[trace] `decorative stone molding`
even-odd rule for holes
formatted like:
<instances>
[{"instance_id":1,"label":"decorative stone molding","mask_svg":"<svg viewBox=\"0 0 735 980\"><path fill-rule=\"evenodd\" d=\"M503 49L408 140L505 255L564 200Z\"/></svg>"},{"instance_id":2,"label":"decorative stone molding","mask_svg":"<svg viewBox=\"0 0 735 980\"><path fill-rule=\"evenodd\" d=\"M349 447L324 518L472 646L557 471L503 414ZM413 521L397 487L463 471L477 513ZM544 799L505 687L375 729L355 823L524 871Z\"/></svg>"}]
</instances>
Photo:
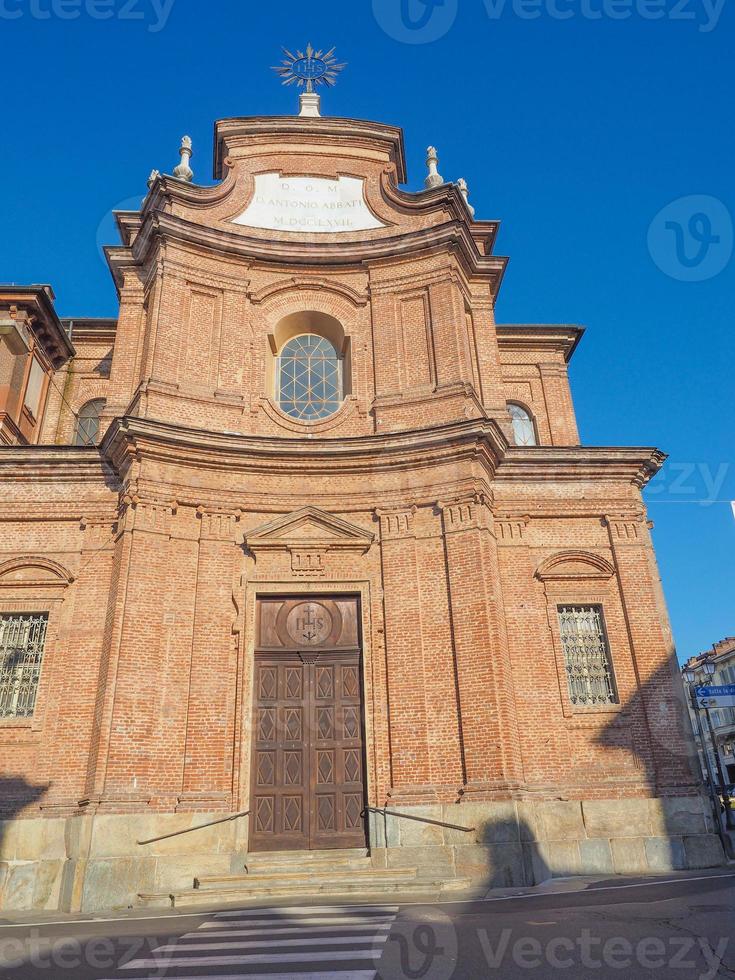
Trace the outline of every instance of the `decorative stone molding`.
<instances>
[{"instance_id":1,"label":"decorative stone molding","mask_svg":"<svg viewBox=\"0 0 735 980\"><path fill-rule=\"evenodd\" d=\"M172 502L166 503L158 501L143 500L136 494L125 494L121 501L120 523L123 531L136 531L169 535L171 530L171 519L176 510L176 504Z\"/></svg>"},{"instance_id":2,"label":"decorative stone molding","mask_svg":"<svg viewBox=\"0 0 735 980\"><path fill-rule=\"evenodd\" d=\"M601 580L608 580L615 575L615 570L612 564L606 559L593 553L579 550L570 550L557 553L542 562L535 573L537 578L543 582L552 581L562 581L574 579Z\"/></svg>"},{"instance_id":3,"label":"decorative stone molding","mask_svg":"<svg viewBox=\"0 0 735 980\"><path fill-rule=\"evenodd\" d=\"M241 518L241 511L233 513L214 511L208 511L200 505L196 512L201 523L200 540L234 541L238 524Z\"/></svg>"},{"instance_id":4,"label":"decorative stone molding","mask_svg":"<svg viewBox=\"0 0 735 980\"><path fill-rule=\"evenodd\" d=\"M365 306L368 301L367 293L359 292L346 284L325 277L293 276L270 284L250 294L250 302L257 305L277 295L304 289L328 292L341 296L355 306Z\"/></svg>"},{"instance_id":5,"label":"decorative stone molding","mask_svg":"<svg viewBox=\"0 0 735 980\"><path fill-rule=\"evenodd\" d=\"M0 586L27 587L33 587L69 585L74 581L74 576L62 565L52 560L39 556L22 556L3 562L0 566Z\"/></svg>"},{"instance_id":6,"label":"decorative stone molding","mask_svg":"<svg viewBox=\"0 0 735 980\"><path fill-rule=\"evenodd\" d=\"M374 534L312 506L308 506L263 525L244 535L244 543L247 549L256 555L269 552L286 552L290 553L292 571L299 576L324 576L326 556L333 552L363 554L369 550L375 538Z\"/></svg>"},{"instance_id":7,"label":"decorative stone molding","mask_svg":"<svg viewBox=\"0 0 735 980\"><path fill-rule=\"evenodd\" d=\"M641 530L643 522L643 517L635 516L615 516L605 515L604 522L609 530L611 540L614 546L627 545L640 545L643 541Z\"/></svg>"},{"instance_id":8,"label":"decorative stone molding","mask_svg":"<svg viewBox=\"0 0 735 980\"><path fill-rule=\"evenodd\" d=\"M484 519L488 501L483 493L473 493L467 496L450 501L438 501L437 506L442 513L445 533L467 530L486 526Z\"/></svg>"},{"instance_id":9,"label":"decorative stone molding","mask_svg":"<svg viewBox=\"0 0 735 980\"><path fill-rule=\"evenodd\" d=\"M376 510L376 514L380 521L382 540L398 539L414 536L414 516L417 509L414 505L408 508L389 511L383 510Z\"/></svg>"},{"instance_id":10,"label":"decorative stone molding","mask_svg":"<svg viewBox=\"0 0 735 980\"><path fill-rule=\"evenodd\" d=\"M525 536L526 528L530 521L530 516L524 516L514 517L508 516L495 516L495 523L496 536L498 544L506 546L523 543Z\"/></svg>"}]
</instances>

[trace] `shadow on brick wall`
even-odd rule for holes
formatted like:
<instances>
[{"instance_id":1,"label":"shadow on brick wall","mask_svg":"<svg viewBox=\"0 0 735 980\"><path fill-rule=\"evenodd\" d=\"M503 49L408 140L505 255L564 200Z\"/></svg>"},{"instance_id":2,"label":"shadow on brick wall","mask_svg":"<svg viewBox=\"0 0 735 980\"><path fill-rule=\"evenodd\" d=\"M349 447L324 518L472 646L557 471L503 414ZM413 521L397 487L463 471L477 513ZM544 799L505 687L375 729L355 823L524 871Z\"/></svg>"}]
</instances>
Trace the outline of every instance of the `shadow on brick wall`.
<instances>
[{"instance_id":1,"label":"shadow on brick wall","mask_svg":"<svg viewBox=\"0 0 735 980\"><path fill-rule=\"evenodd\" d=\"M38 815L28 811L47 793L48 784L34 785L17 776L0 776L0 908L12 906L12 897L9 893L19 887L27 887L27 882L23 883L19 881L19 877L27 876L30 865L20 865L15 862L26 857L19 849L17 826L13 826L13 820L22 815Z\"/></svg>"},{"instance_id":2,"label":"shadow on brick wall","mask_svg":"<svg viewBox=\"0 0 735 980\"><path fill-rule=\"evenodd\" d=\"M622 704L620 714L602 728L595 741L602 749L633 760L631 785L645 788L650 797L661 802L654 804L648 835L662 842L649 845L651 852L658 846L665 861L663 838L669 838L668 856L674 868L701 868L717 866L724 859L714 834L719 821L705 789L687 706L687 698L674 655L647 680L641 683L635 694ZM624 815L624 798L619 809Z\"/></svg>"}]
</instances>

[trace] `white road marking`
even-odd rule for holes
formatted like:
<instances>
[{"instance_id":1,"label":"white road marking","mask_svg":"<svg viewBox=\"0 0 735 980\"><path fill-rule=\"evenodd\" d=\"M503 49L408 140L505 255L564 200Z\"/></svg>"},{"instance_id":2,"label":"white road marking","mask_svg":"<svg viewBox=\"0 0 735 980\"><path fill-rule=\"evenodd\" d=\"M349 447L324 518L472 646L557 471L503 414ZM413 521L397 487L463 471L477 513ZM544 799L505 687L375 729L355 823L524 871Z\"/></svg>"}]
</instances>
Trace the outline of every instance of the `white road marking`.
<instances>
[{"instance_id":1,"label":"white road marking","mask_svg":"<svg viewBox=\"0 0 735 980\"><path fill-rule=\"evenodd\" d=\"M359 910L366 913L388 914L398 912L399 906L393 905L371 906L333 906L275 907L230 911L223 911L215 913L214 918L218 919L229 918L241 918L256 917L267 912L275 916L282 915L294 916L305 915L325 915L330 913L341 914L346 911L353 913Z\"/></svg>"},{"instance_id":2,"label":"white road marking","mask_svg":"<svg viewBox=\"0 0 735 980\"><path fill-rule=\"evenodd\" d=\"M193 942L182 945L172 944L156 948L155 952L189 952L236 949L261 948L269 944L267 939L244 942L201 943ZM373 942L371 936L360 937L352 936L344 936L334 937L325 936L316 938L280 939L274 940L279 947L290 946L318 946L360 944L364 945ZM381 942L386 942L390 927L384 927L382 931L384 935L375 934L375 939Z\"/></svg>"},{"instance_id":3,"label":"white road marking","mask_svg":"<svg viewBox=\"0 0 735 980\"><path fill-rule=\"evenodd\" d=\"M304 926L285 926L238 929L220 928L213 924L217 928L207 930L206 939L214 936L222 937L275 936L280 942L280 936L293 934L304 935ZM337 922L329 925L315 926L309 925L308 934L345 932L357 934L363 932L371 933L390 928L390 924L394 917L388 919L381 919L365 924L341 924ZM208 923L202 925L198 931L184 934L181 938L186 939L202 936L202 930L207 929Z\"/></svg>"},{"instance_id":4,"label":"white road marking","mask_svg":"<svg viewBox=\"0 0 735 980\"><path fill-rule=\"evenodd\" d=\"M196 976L188 975L184 977L167 977L166 980L374 980L376 973L374 969L365 971L331 971L325 974L322 970L317 973L311 972L251 974L237 974Z\"/></svg>"},{"instance_id":5,"label":"white road marking","mask_svg":"<svg viewBox=\"0 0 735 980\"><path fill-rule=\"evenodd\" d=\"M391 922L395 916L342 916L332 915L323 917L320 916L308 919L297 917L291 919L287 917L279 918L249 919L242 922L243 927L258 926L261 931L271 925L276 927L280 924L293 926L297 922L302 929L310 928L314 925L322 925L327 926L332 925L336 928L343 924L348 925L373 924L378 925ZM231 921L221 922L202 923L201 929L216 930L226 927L231 927L241 923Z\"/></svg>"},{"instance_id":6,"label":"white road marking","mask_svg":"<svg viewBox=\"0 0 735 980\"><path fill-rule=\"evenodd\" d=\"M157 969L186 966L212 967L228 965L242 965L259 963L266 964L339 961L377 958L375 949L350 952L336 951L272 954L274 953L248 954L240 956L182 957L168 957L132 961L121 967L122 970ZM213 976L212 980L222 980ZM326 979L327 974L321 974Z\"/></svg>"}]
</instances>

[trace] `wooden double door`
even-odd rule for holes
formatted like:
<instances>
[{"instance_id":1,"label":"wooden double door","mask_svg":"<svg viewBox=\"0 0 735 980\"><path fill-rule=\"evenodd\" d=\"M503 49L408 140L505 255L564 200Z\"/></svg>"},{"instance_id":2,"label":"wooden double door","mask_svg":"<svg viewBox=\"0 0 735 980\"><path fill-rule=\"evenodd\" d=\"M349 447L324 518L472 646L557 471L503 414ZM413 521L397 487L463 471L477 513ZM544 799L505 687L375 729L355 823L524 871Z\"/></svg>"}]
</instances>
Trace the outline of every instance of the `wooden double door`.
<instances>
[{"instance_id":1,"label":"wooden double door","mask_svg":"<svg viewBox=\"0 0 735 980\"><path fill-rule=\"evenodd\" d=\"M345 611L333 600L314 601L285 600L286 606L274 619L274 610L260 610L261 638L274 642L274 636L267 631L268 623L282 627L279 638L294 646L256 650L251 781L250 851L365 847L363 711L360 648L335 645L334 640L345 640ZM323 635L330 620L333 626L328 636ZM341 635L335 637L334 619Z\"/></svg>"}]
</instances>

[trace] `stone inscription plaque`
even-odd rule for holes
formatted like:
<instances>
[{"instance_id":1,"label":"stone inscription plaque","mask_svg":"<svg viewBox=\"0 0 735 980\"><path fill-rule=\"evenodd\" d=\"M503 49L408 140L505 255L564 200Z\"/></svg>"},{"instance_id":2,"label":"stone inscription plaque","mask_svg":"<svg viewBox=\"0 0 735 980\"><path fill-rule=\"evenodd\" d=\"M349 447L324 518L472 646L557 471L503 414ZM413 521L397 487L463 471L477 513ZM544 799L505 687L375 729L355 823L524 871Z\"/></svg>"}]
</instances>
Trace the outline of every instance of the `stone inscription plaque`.
<instances>
[{"instance_id":1,"label":"stone inscription plaque","mask_svg":"<svg viewBox=\"0 0 735 980\"><path fill-rule=\"evenodd\" d=\"M311 177L283 177L276 172L255 175L255 195L245 211L232 221L236 224L263 229L312 234L344 233L386 227L372 214L364 201L364 179L342 176L337 179Z\"/></svg>"}]
</instances>

